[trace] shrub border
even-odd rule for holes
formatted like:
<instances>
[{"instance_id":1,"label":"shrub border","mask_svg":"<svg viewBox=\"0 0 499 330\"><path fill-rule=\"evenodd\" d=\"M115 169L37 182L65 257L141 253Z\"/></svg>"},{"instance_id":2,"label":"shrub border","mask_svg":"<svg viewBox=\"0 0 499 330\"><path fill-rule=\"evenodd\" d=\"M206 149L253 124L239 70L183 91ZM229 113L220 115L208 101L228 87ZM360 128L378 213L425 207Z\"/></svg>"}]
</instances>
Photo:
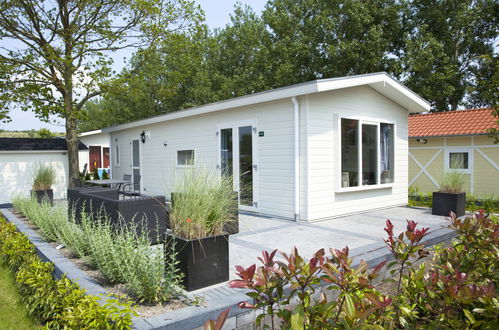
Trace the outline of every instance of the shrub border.
<instances>
[{"instance_id":1,"label":"shrub border","mask_svg":"<svg viewBox=\"0 0 499 330\"><path fill-rule=\"evenodd\" d=\"M237 304L242 301L252 301L239 290L223 288L225 294L210 300L210 295L199 292L194 293L196 297L206 296L209 306L189 306L181 309L168 312L148 318L138 317L133 317L133 329L177 329L182 328L203 329L204 322L209 319L216 319L219 314L227 308L231 308L225 326L229 328L238 328L254 321L256 314L254 310L250 311L238 308ZM3 207L0 211L8 221L14 223L19 231L27 236L35 247L37 253L42 260L52 262L54 266L54 274L58 279L63 274L74 283L77 283L90 294L101 297L100 303L107 301L106 291L92 279L79 269L68 259L63 256L33 230L28 227L11 212ZM360 259L364 259L372 267L384 260L394 259L383 244L368 251L355 249L350 250L354 260L353 267L357 266ZM455 232L447 228L440 228L430 232L424 242L428 246L450 241L455 236ZM382 271L381 278L384 275Z\"/></svg>"}]
</instances>

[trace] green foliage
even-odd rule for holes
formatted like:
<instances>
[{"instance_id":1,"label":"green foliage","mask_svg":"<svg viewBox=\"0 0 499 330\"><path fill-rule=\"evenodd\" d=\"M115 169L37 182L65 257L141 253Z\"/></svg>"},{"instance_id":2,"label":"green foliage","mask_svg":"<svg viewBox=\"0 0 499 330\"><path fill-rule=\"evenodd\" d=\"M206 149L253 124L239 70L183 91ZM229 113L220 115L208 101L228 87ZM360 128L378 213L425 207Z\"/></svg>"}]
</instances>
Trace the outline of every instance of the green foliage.
<instances>
[{"instance_id":1,"label":"green foliage","mask_svg":"<svg viewBox=\"0 0 499 330\"><path fill-rule=\"evenodd\" d=\"M27 219L40 229L41 235L49 240L63 243L72 253L88 262L100 270L105 277L112 283L124 283L131 293L138 299L153 303L164 302L178 296L178 285L180 280L175 251L165 257L159 248L155 251L150 247L150 241L144 231L139 231L122 223L118 226L119 230L113 229L105 215L97 215L90 219L89 215L81 213L81 225L75 223L75 215L71 214L68 220L67 208L62 206L52 207L47 203L38 204L36 200L15 196L12 203L16 209L25 215ZM141 236L136 232L144 232ZM139 226L146 226L142 222Z\"/></svg>"},{"instance_id":2,"label":"green foliage","mask_svg":"<svg viewBox=\"0 0 499 330\"><path fill-rule=\"evenodd\" d=\"M44 201L41 205L37 203L36 198L25 198L18 195L12 197L12 202L15 208L21 212L37 227L38 227L42 236L49 241L57 241L59 237L58 234L61 228L63 228L65 222L67 222L65 212L65 208L61 206L51 207L50 203Z\"/></svg>"},{"instance_id":3,"label":"green foliage","mask_svg":"<svg viewBox=\"0 0 499 330\"><path fill-rule=\"evenodd\" d=\"M95 166L94 169L92 171L92 179L95 180L100 180L99 173L98 174L98 170Z\"/></svg>"},{"instance_id":4,"label":"green foliage","mask_svg":"<svg viewBox=\"0 0 499 330\"><path fill-rule=\"evenodd\" d=\"M82 110L87 101L102 94L105 90L114 87L108 81L113 75L111 53L121 49L151 46L168 36L171 30L188 30L200 17L199 10L195 3L188 0L111 0L103 2L92 0L69 1L29 0L24 2L14 1L0 1L0 40L3 44L2 48L10 50L0 54L0 120L8 119L6 111L11 104L24 111L34 111L37 116L43 120L48 121L50 115L57 115L65 120L70 185L78 176L78 149L77 122L85 118L86 113ZM13 41L18 47L8 47Z\"/></svg>"},{"instance_id":5,"label":"green foliage","mask_svg":"<svg viewBox=\"0 0 499 330\"><path fill-rule=\"evenodd\" d=\"M434 111L445 111L457 109L459 105L478 106L494 106L497 98L491 99L489 93L497 93L497 89L489 84L494 82L486 79L494 75L497 81L497 66L490 65L489 58L493 56L497 35L498 16L497 15L498 5L496 1L490 0L479 1L463 0L456 1L446 0L437 2L422 0L408 1L408 16L406 22L406 26L408 33L406 41L407 45L402 58L408 78L406 82L409 87L431 102ZM474 96L466 102L465 96L470 93Z\"/></svg>"},{"instance_id":6,"label":"green foliage","mask_svg":"<svg viewBox=\"0 0 499 330\"><path fill-rule=\"evenodd\" d=\"M465 173L459 170L453 170L451 169L444 172L443 176L440 178L439 183L440 188L439 189L440 192L454 193L463 192L464 187L465 183L466 175ZM453 166L453 168L462 168L459 166Z\"/></svg>"},{"instance_id":7,"label":"green foliage","mask_svg":"<svg viewBox=\"0 0 499 330\"><path fill-rule=\"evenodd\" d=\"M37 133L40 138L51 138L55 137L55 133L53 133L50 129L44 128L40 128Z\"/></svg>"},{"instance_id":8,"label":"green foliage","mask_svg":"<svg viewBox=\"0 0 499 330\"><path fill-rule=\"evenodd\" d=\"M55 182L55 175L56 177L55 169L50 165L44 165L40 164L34 173L33 182L32 186L33 190L43 190L50 189Z\"/></svg>"},{"instance_id":9,"label":"green foliage","mask_svg":"<svg viewBox=\"0 0 499 330\"><path fill-rule=\"evenodd\" d=\"M478 107L494 107L497 112L499 66L495 49L498 3L492 0L475 1L467 0L434 2L423 0L400 1L390 0L367 1L271 0L259 16L248 7L236 3L230 24L209 33L203 25L188 33L177 33L150 49L136 53L128 66L100 100L88 104L86 111L89 120L82 123L80 129L89 130L126 122L198 105L317 79L385 71L397 78L431 102L434 111L447 111L461 106Z\"/></svg>"},{"instance_id":10,"label":"green foliage","mask_svg":"<svg viewBox=\"0 0 499 330\"><path fill-rule=\"evenodd\" d=\"M235 195L233 191L232 182L231 178L225 176L219 177L216 172L204 167L196 167L194 168L186 168L176 179L174 188L175 196L171 211L169 215L171 229L176 236L187 239L197 239L217 235L223 233L224 225L231 221L235 221L234 216L237 205L234 201Z\"/></svg>"},{"instance_id":11,"label":"green foliage","mask_svg":"<svg viewBox=\"0 0 499 330\"><path fill-rule=\"evenodd\" d=\"M290 255L281 252L282 261L275 261L276 250L271 253L264 251L259 259L263 266L257 268L255 263L249 267L235 266L239 279L228 282L230 287L246 289L246 294L254 303L240 302L239 308L260 309L263 313L257 316L257 324L268 316L271 328L314 329L336 328L341 329L392 329L397 328L420 329L468 329L472 328L489 329L496 328L499 321L497 293L499 282L499 263L496 258L499 248L499 220L481 213L462 219L451 216L451 227L458 234L450 246L434 248L432 261L415 268L413 263L429 255L421 240L428 234L428 228L418 229L415 221L408 221L406 230L396 235L392 224L388 219L385 230L388 235L385 241L394 259L388 266L392 276L389 280L397 283L392 297L382 295L371 285L384 265L384 261L369 271L367 264L362 260L354 270L347 246L344 250L330 249L331 257L326 258L324 249L319 250L307 261L299 255L296 247ZM326 297L324 290L334 290L333 300ZM318 290L318 298L313 295Z\"/></svg>"},{"instance_id":12,"label":"green foliage","mask_svg":"<svg viewBox=\"0 0 499 330\"><path fill-rule=\"evenodd\" d=\"M263 265L257 268L255 264L247 268L236 266L237 274L240 279L228 282L230 287L250 289L246 295L254 300L254 304L243 302L239 304L240 308L260 309L264 311L255 319L258 326L267 314L271 321L271 328L315 329L320 328L358 328L369 325L380 328L381 316L388 312L392 300L382 295L372 287L372 283L385 263L380 264L369 272L367 262L361 261L357 268L352 268L352 258L349 258L349 250L346 246L343 250L331 249L331 257L326 259L324 249L318 250L309 261L304 261L295 247L290 255L283 253L284 262L274 260L277 250L270 253L263 251L260 260ZM327 284L326 289L338 292L338 296L329 300L324 292L320 292L319 299L314 300L314 294L321 281ZM277 317L281 322L279 326L274 323ZM293 298L297 300L296 306L291 305ZM284 291L287 286L290 290L289 294Z\"/></svg>"},{"instance_id":13,"label":"green foliage","mask_svg":"<svg viewBox=\"0 0 499 330\"><path fill-rule=\"evenodd\" d=\"M103 170L102 176L102 180L107 180L109 179L109 175L107 171L105 170Z\"/></svg>"},{"instance_id":14,"label":"green foliage","mask_svg":"<svg viewBox=\"0 0 499 330\"><path fill-rule=\"evenodd\" d=\"M498 220L487 217L481 212L477 215L473 215L461 220L452 215L451 220L451 227L457 232L457 236L449 247L437 249L434 253L433 262L411 270L405 275L403 289L399 301L405 306L407 322L413 324L423 325L428 328L457 328L461 329L478 328L487 329L495 328L499 321L497 310L499 303L497 299L497 288L499 284L497 253L499 249L499 240L497 234L499 230Z\"/></svg>"},{"instance_id":15,"label":"green foliage","mask_svg":"<svg viewBox=\"0 0 499 330\"><path fill-rule=\"evenodd\" d=\"M91 175L88 171L85 175L84 179L87 181L92 179L91 176Z\"/></svg>"},{"instance_id":16,"label":"green foliage","mask_svg":"<svg viewBox=\"0 0 499 330\"><path fill-rule=\"evenodd\" d=\"M15 277L9 268L0 262L0 292L2 293L0 296L0 323L4 329L36 329L39 325L35 319L29 315L21 300L21 297L16 286Z\"/></svg>"},{"instance_id":17,"label":"green foliage","mask_svg":"<svg viewBox=\"0 0 499 330\"><path fill-rule=\"evenodd\" d=\"M0 218L0 260L9 266L16 275L16 280L23 302L26 306L29 313L45 324L45 328L69 328L88 329L92 328L107 329L130 329L132 324L132 316L137 315L133 310L131 301L119 301L115 299L110 299L102 306L97 302L99 298L87 295L83 290L63 276L60 280L56 280L52 277L53 267L51 263L41 261L35 253L34 247L26 236L17 231L14 225L6 222L4 218Z\"/></svg>"}]
</instances>

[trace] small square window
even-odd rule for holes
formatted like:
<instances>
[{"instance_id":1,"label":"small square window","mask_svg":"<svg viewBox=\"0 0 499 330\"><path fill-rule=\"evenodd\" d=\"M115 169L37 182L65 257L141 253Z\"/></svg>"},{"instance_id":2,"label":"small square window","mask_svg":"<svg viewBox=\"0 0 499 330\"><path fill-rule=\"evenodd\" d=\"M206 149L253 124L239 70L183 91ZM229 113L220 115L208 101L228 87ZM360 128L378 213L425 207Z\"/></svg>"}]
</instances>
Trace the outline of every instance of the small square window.
<instances>
[{"instance_id":1,"label":"small square window","mask_svg":"<svg viewBox=\"0 0 499 330\"><path fill-rule=\"evenodd\" d=\"M194 165L194 150L178 150L177 153L177 165L184 166L190 166Z\"/></svg>"},{"instance_id":2,"label":"small square window","mask_svg":"<svg viewBox=\"0 0 499 330\"><path fill-rule=\"evenodd\" d=\"M469 169L469 156L468 152L450 152L449 155L449 169Z\"/></svg>"}]
</instances>

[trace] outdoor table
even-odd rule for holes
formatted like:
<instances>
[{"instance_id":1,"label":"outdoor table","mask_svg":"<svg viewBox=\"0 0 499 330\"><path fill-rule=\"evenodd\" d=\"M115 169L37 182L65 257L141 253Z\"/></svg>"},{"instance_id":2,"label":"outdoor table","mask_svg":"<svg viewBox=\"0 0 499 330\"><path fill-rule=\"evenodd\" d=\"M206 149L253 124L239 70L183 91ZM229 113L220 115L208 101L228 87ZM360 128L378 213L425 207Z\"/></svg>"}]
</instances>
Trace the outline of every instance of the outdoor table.
<instances>
[{"instance_id":1,"label":"outdoor table","mask_svg":"<svg viewBox=\"0 0 499 330\"><path fill-rule=\"evenodd\" d=\"M105 179L103 180L89 180L85 181L85 182L90 184L106 186L109 185L115 185L115 187L120 186L123 184L131 183L132 182L120 179Z\"/></svg>"}]
</instances>

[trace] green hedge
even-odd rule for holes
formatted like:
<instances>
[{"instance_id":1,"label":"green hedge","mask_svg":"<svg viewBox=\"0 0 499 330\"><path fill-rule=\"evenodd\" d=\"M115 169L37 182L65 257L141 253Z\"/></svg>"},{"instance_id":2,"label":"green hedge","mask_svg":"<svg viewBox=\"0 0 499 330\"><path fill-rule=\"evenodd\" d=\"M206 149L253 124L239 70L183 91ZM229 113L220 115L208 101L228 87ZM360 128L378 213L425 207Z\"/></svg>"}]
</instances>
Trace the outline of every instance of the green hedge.
<instances>
[{"instance_id":1,"label":"green hedge","mask_svg":"<svg viewBox=\"0 0 499 330\"><path fill-rule=\"evenodd\" d=\"M64 276L59 280L55 280L52 275L53 264L49 262L42 262L35 252L34 246L25 235L17 231L16 227L0 216L0 262L8 266L16 275L16 282L23 301L31 315L35 317L49 329L130 329L132 325L132 316L137 314L133 311L131 301L120 302L116 299L110 299L103 305L99 304L99 297L86 295L85 291Z\"/></svg>"}]
</instances>

